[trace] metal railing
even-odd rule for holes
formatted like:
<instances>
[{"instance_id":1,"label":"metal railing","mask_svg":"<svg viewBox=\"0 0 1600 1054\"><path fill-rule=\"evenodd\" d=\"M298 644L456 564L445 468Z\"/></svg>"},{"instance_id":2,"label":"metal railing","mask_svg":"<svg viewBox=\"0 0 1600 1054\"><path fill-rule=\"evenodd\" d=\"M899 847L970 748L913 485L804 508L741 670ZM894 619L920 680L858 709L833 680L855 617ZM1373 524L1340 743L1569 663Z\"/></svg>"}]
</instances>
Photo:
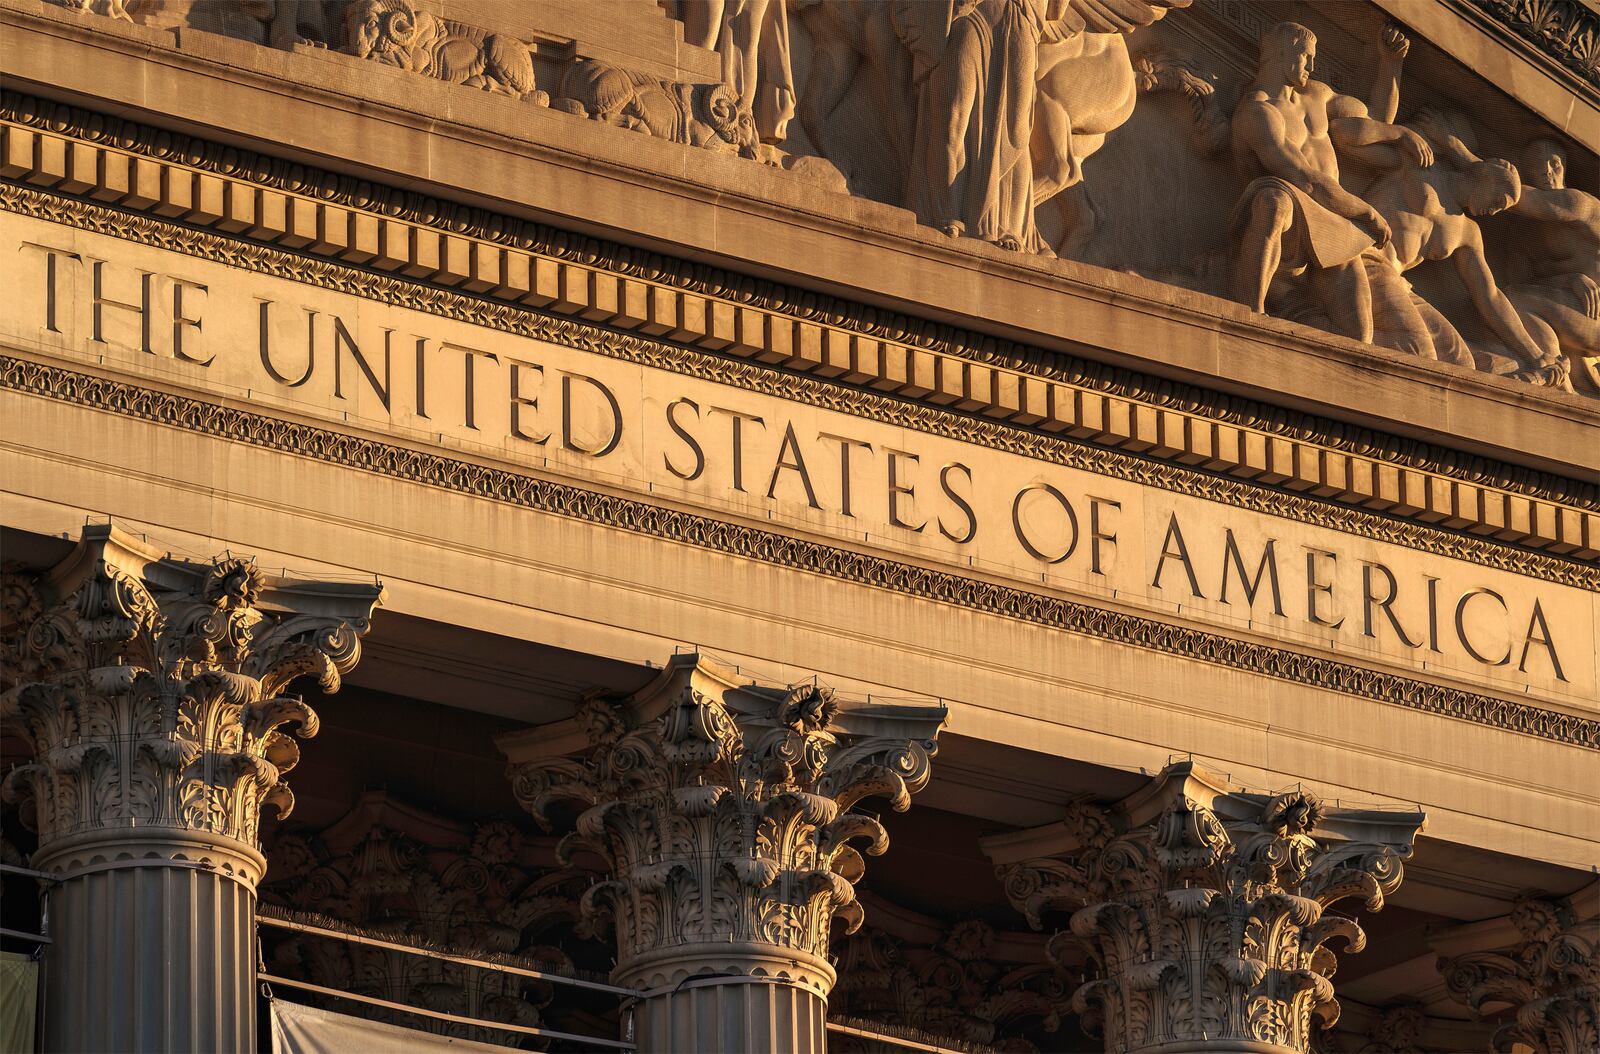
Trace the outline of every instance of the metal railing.
<instances>
[{"instance_id":1,"label":"metal railing","mask_svg":"<svg viewBox=\"0 0 1600 1054\"><path fill-rule=\"evenodd\" d=\"M257 914L256 922L262 926L401 953L432 958L463 966L588 990L633 1000L642 994L636 990L510 961L496 961L389 937L380 937L275 914L270 908ZM325 997L346 1000L404 1014L412 1014L466 1026L583 1044L611 1050L636 1051L635 1043L549 1029L471 1017L347 991L267 972L264 968L258 972L258 981L307 991ZM880 1047L936 1054L966 1054L965 1048L942 1045L936 1036L900 1036L865 1027L872 1023L853 1020L827 1022L828 1032L872 1042Z\"/></svg>"}]
</instances>

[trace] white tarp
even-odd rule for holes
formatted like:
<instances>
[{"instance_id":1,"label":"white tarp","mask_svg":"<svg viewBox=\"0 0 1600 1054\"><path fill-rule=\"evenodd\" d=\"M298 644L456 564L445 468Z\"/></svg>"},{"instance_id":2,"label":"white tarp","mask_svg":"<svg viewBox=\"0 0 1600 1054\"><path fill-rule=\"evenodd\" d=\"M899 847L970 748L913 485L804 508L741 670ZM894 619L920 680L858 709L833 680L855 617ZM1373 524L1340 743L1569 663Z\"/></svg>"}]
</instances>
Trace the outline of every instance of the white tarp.
<instances>
[{"instance_id":1,"label":"white tarp","mask_svg":"<svg viewBox=\"0 0 1600 1054\"><path fill-rule=\"evenodd\" d=\"M505 1054L513 1048L442 1036L274 999L271 1003L272 1054L427 1054Z\"/></svg>"}]
</instances>

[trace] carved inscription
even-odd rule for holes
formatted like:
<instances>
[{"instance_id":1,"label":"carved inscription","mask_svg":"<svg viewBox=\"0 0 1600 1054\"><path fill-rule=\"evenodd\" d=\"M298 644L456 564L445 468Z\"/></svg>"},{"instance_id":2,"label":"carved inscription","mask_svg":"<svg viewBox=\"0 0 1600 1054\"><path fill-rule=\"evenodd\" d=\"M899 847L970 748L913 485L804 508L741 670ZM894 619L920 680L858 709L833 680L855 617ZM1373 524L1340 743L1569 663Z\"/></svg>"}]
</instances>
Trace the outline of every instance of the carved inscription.
<instances>
[{"instance_id":1,"label":"carved inscription","mask_svg":"<svg viewBox=\"0 0 1600 1054\"><path fill-rule=\"evenodd\" d=\"M330 417L418 442L462 448L733 517L754 519L1144 611L1428 671L1595 709L1594 596L1577 590L1114 479L449 320L14 217L4 217L19 295L5 323L20 343L260 404Z\"/></svg>"}]
</instances>

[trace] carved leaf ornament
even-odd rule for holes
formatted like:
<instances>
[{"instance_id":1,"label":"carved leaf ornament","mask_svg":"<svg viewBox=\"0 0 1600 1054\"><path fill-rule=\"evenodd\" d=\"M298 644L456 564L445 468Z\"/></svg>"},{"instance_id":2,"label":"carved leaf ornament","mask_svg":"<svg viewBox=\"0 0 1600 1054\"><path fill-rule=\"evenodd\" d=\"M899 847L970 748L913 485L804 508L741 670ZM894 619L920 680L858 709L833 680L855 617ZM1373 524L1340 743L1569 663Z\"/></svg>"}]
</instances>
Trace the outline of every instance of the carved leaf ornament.
<instances>
[{"instance_id":1,"label":"carved leaf ornament","mask_svg":"<svg viewBox=\"0 0 1600 1054\"><path fill-rule=\"evenodd\" d=\"M154 827L211 832L256 846L261 804L271 804L286 816L294 799L282 776L300 760L295 738L316 735L318 716L286 688L299 677L313 677L324 692L333 692L359 658L359 642L382 587L328 586L345 594L355 618L264 609L258 606L273 587L253 561L225 556L204 566L154 558L114 527L90 527L64 579L56 574L31 579L10 569L3 578L5 635L15 642L6 668L12 679L0 694L0 718L30 746L34 760L11 769L0 788L6 799L29 801L42 849L65 836L109 828Z\"/></svg>"},{"instance_id":2,"label":"carved leaf ornament","mask_svg":"<svg viewBox=\"0 0 1600 1054\"><path fill-rule=\"evenodd\" d=\"M1330 1027L1340 1014L1330 979L1337 962L1328 942L1339 937L1348 951L1361 951L1366 937L1354 919L1327 910L1353 898L1369 911L1379 910L1401 881L1409 839L1374 842L1331 840L1316 834L1331 812L1315 795L1299 791L1275 796L1237 795L1206 805L1184 793L1173 795L1150 821L1121 830L1112 811L1081 803L1065 824L1076 848L1058 856L1003 865L998 871L1012 901L1038 929L1047 912L1070 911L1070 930L1051 940L1052 957L1066 961L1064 941L1085 945L1100 974L1073 994L1073 1007L1088 1023L1102 1026L1114 1050L1137 1050L1173 1041L1230 1038L1308 1050L1315 1026Z\"/></svg>"},{"instance_id":3,"label":"carved leaf ornament","mask_svg":"<svg viewBox=\"0 0 1600 1054\"><path fill-rule=\"evenodd\" d=\"M660 715L637 721L628 719L629 707L596 697L585 701L575 721L590 735L594 749L584 758L562 757L512 764L513 789L519 800L547 830L557 825L556 806L577 807L576 829L560 843L563 860L584 849L604 859L611 877L587 891L583 908L593 917L609 916L616 930L620 962L654 949L693 944L748 944L772 946L825 958L835 917L854 933L864 915L853 890L865 867L862 853L881 855L889 844L879 820L851 809L867 797L882 797L896 810L908 809L911 795L928 783L942 708L918 721L920 735L908 737L850 734L831 690L808 685L786 691L743 690L736 705L695 676L677 681Z\"/></svg>"},{"instance_id":4,"label":"carved leaf ornament","mask_svg":"<svg viewBox=\"0 0 1600 1054\"><path fill-rule=\"evenodd\" d=\"M1553 1054L1573 1054L1600 1049L1600 921L1577 922L1565 903L1532 897L1519 902L1510 917L1522 940L1513 946L1495 951L1469 953L1440 961L1440 969L1452 994L1480 1015L1507 1003L1512 1009L1510 1016L1494 1033L1493 1046L1496 1051L1510 1051L1516 1043Z\"/></svg>"}]
</instances>

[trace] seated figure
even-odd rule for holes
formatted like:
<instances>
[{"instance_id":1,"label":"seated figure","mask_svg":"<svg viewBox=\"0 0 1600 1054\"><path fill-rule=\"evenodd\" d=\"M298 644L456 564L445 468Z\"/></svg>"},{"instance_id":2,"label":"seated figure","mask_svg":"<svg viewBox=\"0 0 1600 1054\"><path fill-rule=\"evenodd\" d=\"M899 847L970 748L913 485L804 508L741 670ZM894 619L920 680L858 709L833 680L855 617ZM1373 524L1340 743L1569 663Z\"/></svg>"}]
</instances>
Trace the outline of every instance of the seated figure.
<instances>
[{"instance_id":1,"label":"seated figure","mask_svg":"<svg viewBox=\"0 0 1600 1054\"><path fill-rule=\"evenodd\" d=\"M1388 224L1368 203L1341 187L1336 150L1390 144L1419 165L1431 164L1431 147L1412 130L1370 118L1365 104L1311 78L1316 58L1316 37L1302 25L1285 22L1271 28L1263 35L1257 76L1238 103L1232 123L1234 153L1245 173L1258 176L1245 190L1234 216L1233 297L1264 314L1273 280L1284 276L1303 278L1338 332L1368 343L1372 338L1372 314L1366 274L1358 260L1363 252L1389 241ZM1390 89L1397 82L1398 68L1391 60L1379 75ZM1402 55L1404 38L1395 33L1386 48ZM1376 91L1390 111L1389 90Z\"/></svg>"},{"instance_id":2,"label":"seated figure","mask_svg":"<svg viewBox=\"0 0 1600 1054\"><path fill-rule=\"evenodd\" d=\"M1403 275L1426 261L1450 261L1480 317L1518 366L1513 375L1523 380L1571 389L1567 368L1555 340L1536 341L1513 302L1499 286L1485 256L1481 229L1475 219L1515 207L1524 192L1516 167L1501 159L1480 160L1452 136L1441 145L1441 152L1451 163L1420 169L1385 147L1364 150L1367 159L1387 162L1388 171L1367 189L1365 197L1383 216L1393 235L1386 245L1361 257L1373 303L1374 343L1416 355L1477 367L1482 364L1452 324L1434 307L1416 293Z\"/></svg>"},{"instance_id":3,"label":"seated figure","mask_svg":"<svg viewBox=\"0 0 1600 1054\"><path fill-rule=\"evenodd\" d=\"M1521 170L1523 194L1510 213L1529 222L1519 224L1517 242L1529 280L1506 290L1535 341L1546 347L1553 341L1568 358L1575 378L1589 390L1600 392L1600 198L1565 184L1567 156L1561 144L1551 139L1536 139L1523 150Z\"/></svg>"}]
</instances>

